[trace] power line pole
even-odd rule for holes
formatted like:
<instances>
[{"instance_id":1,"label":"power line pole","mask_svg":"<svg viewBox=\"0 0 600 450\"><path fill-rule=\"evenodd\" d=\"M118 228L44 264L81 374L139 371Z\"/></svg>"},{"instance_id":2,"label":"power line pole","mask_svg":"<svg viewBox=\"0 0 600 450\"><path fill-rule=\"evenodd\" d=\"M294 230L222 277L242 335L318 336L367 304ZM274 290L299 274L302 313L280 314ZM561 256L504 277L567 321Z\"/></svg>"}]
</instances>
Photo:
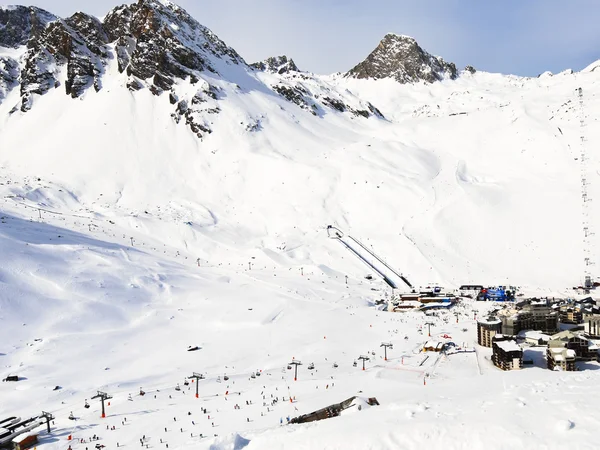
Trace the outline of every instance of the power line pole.
<instances>
[{"instance_id":1,"label":"power line pole","mask_svg":"<svg viewBox=\"0 0 600 450\"><path fill-rule=\"evenodd\" d=\"M387 361L387 350L388 348L393 349L393 345L390 343L381 343L380 347L384 347L384 360Z\"/></svg>"},{"instance_id":2,"label":"power line pole","mask_svg":"<svg viewBox=\"0 0 600 450\"><path fill-rule=\"evenodd\" d=\"M112 398L113 397L108 394L100 391L97 391L97 395L93 396L92 399L94 399L98 398L101 400L102 408L102 413L101 417L104 418L106 417L105 412L105 401L108 400Z\"/></svg>"},{"instance_id":3,"label":"power line pole","mask_svg":"<svg viewBox=\"0 0 600 450\"><path fill-rule=\"evenodd\" d=\"M55 418L55 416L50 413L49 413L42 411L42 416L46 421L47 428L47 432L50 433L51 431L50 425L50 421L54 420Z\"/></svg>"},{"instance_id":4,"label":"power line pole","mask_svg":"<svg viewBox=\"0 0 600 450\"><path fill-rule=\"evenodd\" d=\"M187 378L192 378L196 380L196 390L195 397L198 398L199 398L199 394L198 390L199 380L204 379L205 379L204 375L193 372L193 375Z\"/></svg>"},{"instance_id":5,"label":"power line pole","mask_svg":"<svg viewBox=\"0 0 600 450\"><path fill-rule=\"evenodd\" d=\"M295 372L294 381L297 381L297 374L298 366L303 364L298 360L294 360L289 364L295 366Z\"/></svg>"},{"instance_id":6,"label":"power line pole","mask_svg":"<svg viewBox=\"0 0 600 450\"><path fill-rule=\"evenodd\" d=\"M362 360L363 367L362 368L363 372L365 369L365 361L367 361L371 359L367 356L363 355L361 355L358 359Z\"/></svg>"},{"instance_id":7,"label":"power line pole","mask_svg":"<svg viewBox=\"0 0 600 450\"><path fill-rule=\"evenodd\" d=\"M578 96L579 103L580 123L580 137L581 151L580 156L581 178L581 190L583 222L583 242L584 264L584 288L589 290L593 285L590 267L595 264L591 257L592 253L591 242L590 237L594 235L590 220L591 200L588 189L589 185L588 168L588 162L586 140L585 108L584 101L583 90L580 86L576 91Z\"/></svg>"}]
</instances>

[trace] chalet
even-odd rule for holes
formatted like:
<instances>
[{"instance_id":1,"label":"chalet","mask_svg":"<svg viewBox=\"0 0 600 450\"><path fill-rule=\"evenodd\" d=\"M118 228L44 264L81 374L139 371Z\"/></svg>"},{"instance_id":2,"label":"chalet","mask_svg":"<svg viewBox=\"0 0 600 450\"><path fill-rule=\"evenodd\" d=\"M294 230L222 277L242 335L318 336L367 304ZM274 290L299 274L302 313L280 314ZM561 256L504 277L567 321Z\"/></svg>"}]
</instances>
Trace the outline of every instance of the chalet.
<instances>
[{"instance_id":1,"label":"chalet","mask_svg":"<svg viewBox=\"0 0 600 450\"><path fill-rule=\"evenodd\" d=\"M424 344L423 349L424 352L439 352L443 351L444 343L436 341L429 341Z\"/></svg>"}]
</instances>

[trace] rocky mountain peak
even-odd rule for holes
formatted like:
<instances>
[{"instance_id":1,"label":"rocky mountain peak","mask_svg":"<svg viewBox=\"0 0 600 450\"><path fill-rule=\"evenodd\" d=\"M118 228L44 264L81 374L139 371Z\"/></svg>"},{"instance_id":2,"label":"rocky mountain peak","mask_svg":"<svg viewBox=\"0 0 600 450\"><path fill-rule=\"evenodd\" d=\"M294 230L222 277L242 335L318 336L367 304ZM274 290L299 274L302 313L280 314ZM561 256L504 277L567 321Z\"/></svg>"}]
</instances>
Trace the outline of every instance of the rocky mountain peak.
<instances>
[{"instance_id":1,"label":"rocky mountain peak","mask_svg":"<svg viewBox=\"0 0 600 450\"><path fill-rule=\"evenodd\" d=\"M454 79L458 76L455 64L445 62L442 58L434 56L422 49L414 38L389 32L380 42L376 49L362 62L350 70L346 75L357 78L370 78L375 79L392 78L401 83L412 83L422 81L431 83L445 79Z\"/></svg>"},{"instance_id":2,"label":"rocky mountain peak","mask_svg":"<svg viewBox=\"0 0 600 450\"><path fill-rule=\"evenodd\" d=\"M272 57L266 59L266 60L252 64L250 66L258 70L273 73L283 74L293 72L299 72L298 68L293 60L284 55L280 56Z\"/></svg>"},{"instance_id":3,"label":"rocky mountain peak","mask_svg":"<svg viewBox=\"0 0 600 450\"><path fill-rule=\"evenodd\" d=\"M30 111L37 97L60 87L72 98L79 98L89 90L100 91L109 65L115 64L120 82L132 91L147 89L156 96L166 95L171 105L171 116L176 123L183 123L200 138L212 133L215 116L221 112L222 99L227 97L227 85L234 85L237 93L243 90L244 80L253 85L257 82L256 75L239 54L180 7L167 0L139 0L112 9L102 20L79 11L68 18L60 18L38 8L21 6L0 8L0 46L18 49L0 53L0 102L17 97L8 94L19 89L20 98L9 113ZM383 117L376 107L348 93L339 93L310 74L300 72L294 61L286 56L277 56L253 65L254 69L272 73L276 77L268 77L269 89L314 115L321 117L330 112L351 114L355 117ZM260 120L252 118L247 125L246 131L260 130Z\"/></svg>"},{"instance_id":4,"label":"rocky mountain peak","mask_svg":"<svg viewBox=\"0 0 600 450\"><path fill-rule=\"evenodd\" d=\"M106 17L103 24L110 41L116 43L116 49L120 71L139 79L129 85L133 88L140 87L140 80L152 79L152 90L156 93L169 89L173 84L175 78L197 77L197 72L205 70L217 73L214 61L219 60L227 64L245 64L244 60L207 28L200 24L184 10L171 2L163 0L139 0L136 4L118 7L112 10Z\"/></svg>"},{"instance_id":5,"label":"rocky mountain peak","mask_svg":"<svg viewBox=\"0 0 600 450\"><path fill-rule=\"evenodd\" d=\"M31 6L10 6L4 7L0 6L0 46L11 48L15 48L25 44L32 36L39 35L46 27L51 22L57 20L57 17L42 9Z\"/></svg>"}]
</instances>

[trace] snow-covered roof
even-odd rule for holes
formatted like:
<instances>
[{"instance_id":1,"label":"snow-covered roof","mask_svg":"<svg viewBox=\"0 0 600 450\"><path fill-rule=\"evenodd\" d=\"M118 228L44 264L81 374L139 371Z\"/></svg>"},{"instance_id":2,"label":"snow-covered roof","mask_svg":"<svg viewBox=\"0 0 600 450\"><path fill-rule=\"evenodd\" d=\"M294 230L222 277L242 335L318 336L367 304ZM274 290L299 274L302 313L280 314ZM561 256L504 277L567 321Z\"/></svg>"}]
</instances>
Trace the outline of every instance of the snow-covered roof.
<instances>
[{"instance_id":1,"label":"snow-covered roof","mask_svg":"<svg viewBox=\"0 0 600 450\"><path fill-rule=\"evenodd\" d=\"M568 358L569 359L575 358L576 354L574 350L561 347L559 348L548 348L552 355L552 358L556 361L564 361Z\"/></svg>"},{"instance_id":2,"label":"snow-covered roof","mask_svg":"<svg viewBox=\"0 0 600 450\"><path fill-rule=\"evenodd\" d=\"M497 341L496 344L502 349L507 352L518 351L522 351L521 347L518 346L516 342L511 340L506 340L508 341Z\"/></svg>"},{"instance_id":3,"label":"snow-covered roof","mask_svg":"<svg viewBox=\"0 0 600 450\"><path fill-rule=\"evenodd\" d=\"M545 334L539 331L529 330L523 330L518 333L518 336L522 338L537 339L542 339L546 341L550 339L550 335Z\"/></svg>"},{"instance_id":4,"label":"snow-covered roof","mask_svg":"<svg viewBox=\"0 0 600 450\"><path fill-rule=\"evenodd\" d=\"M478 320L478 323L484 325L489 325L500 324L501 322L502 321L496 318L486 318L488 319L484 319Z\"/></svg>"}]
</instances>

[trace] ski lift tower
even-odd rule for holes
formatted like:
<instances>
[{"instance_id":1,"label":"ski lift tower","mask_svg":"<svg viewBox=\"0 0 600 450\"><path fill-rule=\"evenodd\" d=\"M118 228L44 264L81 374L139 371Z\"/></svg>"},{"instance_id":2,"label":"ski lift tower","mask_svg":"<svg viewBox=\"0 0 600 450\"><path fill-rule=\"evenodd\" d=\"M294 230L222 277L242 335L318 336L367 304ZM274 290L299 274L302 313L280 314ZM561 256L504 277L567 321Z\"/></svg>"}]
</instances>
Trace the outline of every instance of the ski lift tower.
<instances>
[{"instance_id":1,"label":"ski lift tower","mask_svg":"<svg viewBox=\"0 0 600 450\"><path fill-rule=\"evenodd\" d=\"M428 336L431 337L431 326L436 324L431 322L427 322L424 324L428 326Z\"/></svg>"},{"instance_id":2,"label":"ski lift tower","mask_svg":"<svg viewBox=\"0 0 600 450\"><path fill-rule=\"evenodd\" d=\"M589 159L587 154L586 121L584 98L583 89L580 87L576 90L579 102L580 136L581 151L580 155L581 175L581 186L583 235L584 267L584 287L587 291L593 287L592 275L590 267L595 264L592 258L593 252L590 237L594 235L590 214L592 210L592 199L589 193L590 180L592 177L590 176Z\"/></svg>"},{"instance_id":3,"label":"ski lift tower","mask_svg":"<svg viewBox=\"0 0 600 450\"><path fill-rule=\"evenodd\" d=\"M303 364L298 360L293 360L293 361L288 364L290 365L294 365L295 367L295 372L294 381L297 381L297 374L298 366Z\"/></svg>"},{"instance_id":4,"label":"ski lift tower","mask_svg":"<svg viewBox=\"0 0 600 450\"><path fill-rule=\"evenodd\" d=\"M199 380L204 379L205 379L204 375L194 372L193 372L192 376L188 377L188 378L197 380L196 381L196 390L195 397L198 398L199 398L199 394L198 390Z\"/></svg>"},{"instance_id":5,"label":"ski lift tower","mask_svg":"<svg viewBox=\"0 0 600 450\"><path fill-rule=\"evenodd\" d=\"M363 367L362 368L363 372L365 369L365 361L369 361L371 359L368 356L362 355L357 359L362 360Z\"/></svg>"},{"instance_id":6,"label":"ski lift tower","mask_svg":"<svg viewBox=\"0 0 600 450\"><path fill-rule=\"evenodd\" d=\"M393 349L393 345L390 343L381 343L380 347L384 347L384 360L387 361L387 350L388 348Z\"/></svg>"},{"instance_id":7,"label":"ski lift tower","mask_svg":"<svg viewBox=\"0 0 600 450\"><path fill-rule=\"evenodd\" d=\"M55 416L50 413L42 411L41 417L45 419L46 420L47 432L50 433L51 431L50 425L50 421L54 420L55 418Z\"/></svg>"},{"instance_id":8,"label":"ski lift tower","mask_svg":"<svg viewBox=\"0 0 600 450\"><path fill-rule=\"evenodd\" d=\"M92 399L94 399L98 398L101 400L102 408L102 413L101 417L104 418L106 417L105 412L105 401L110 399L113 397L108 394L104 392L98 391L97 390L97 395L93 396Z\"/></svg>"}]
</instances>

